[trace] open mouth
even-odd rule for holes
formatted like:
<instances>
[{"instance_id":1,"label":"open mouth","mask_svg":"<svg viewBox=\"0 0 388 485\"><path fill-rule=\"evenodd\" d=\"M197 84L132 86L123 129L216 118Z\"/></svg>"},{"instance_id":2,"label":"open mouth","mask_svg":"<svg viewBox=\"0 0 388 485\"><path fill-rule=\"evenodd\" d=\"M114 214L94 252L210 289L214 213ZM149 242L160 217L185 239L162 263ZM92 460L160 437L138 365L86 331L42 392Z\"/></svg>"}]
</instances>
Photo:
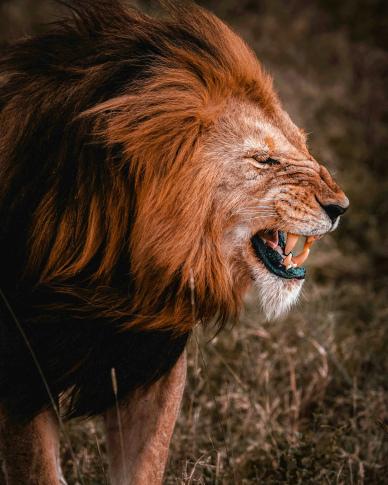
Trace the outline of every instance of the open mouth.
<instances>
[{"instance_id":1,"label":"open mouth","mask_svg":"<svg viewBox=\"0 0 388 485\"><path fill-rule=\"evenodd\" d=\"M252 237L251 241L256 255L268 270L277 276L288 279L305 279L306 269L302 266L307 259L312 245L320 236L307 236L302 250L297 256L292 253L298 241L299 237L305 237L294 234L276 230L265 230L257 233Z\"/></svg>"}]
</instances>

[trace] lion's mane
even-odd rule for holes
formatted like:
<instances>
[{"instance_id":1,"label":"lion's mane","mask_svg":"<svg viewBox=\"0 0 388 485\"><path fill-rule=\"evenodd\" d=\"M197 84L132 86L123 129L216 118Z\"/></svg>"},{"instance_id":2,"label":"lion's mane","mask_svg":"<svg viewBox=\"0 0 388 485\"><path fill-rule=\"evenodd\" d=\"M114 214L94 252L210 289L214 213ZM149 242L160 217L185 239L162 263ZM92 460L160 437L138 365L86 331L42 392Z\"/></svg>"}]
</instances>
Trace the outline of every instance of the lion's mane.
<instances>
[{"instance_id":1,"label":"lion's mane","mask_svg":"<svg viewBox=\"0 0 388 485\"><path fill-rule=\"evenodd\" d=\"M180 7L167 3L168 16L153 18L109 0L70 2L72 18L53 24L47 32L6 47L0 60L0 284L6 299L0 305L1 356L0 399L14 415L30 416L49 403L48 393L7 304L12 308L38 360L54 396L67 395L67 413L71 416L98 414L114 403L110 369L116 368L119 396L123 397L137 387L153 382L174 366L195 323L212 319L222 322L238 313L242 295L222 259L222 229L212 206L211 189L215 176L211 168L199 165L202 139L229 97L246 97L261 105L269 117L276 111L277 101L268 78L247 46L218 19L196 6Z\"/></svg>"}]
</instances>

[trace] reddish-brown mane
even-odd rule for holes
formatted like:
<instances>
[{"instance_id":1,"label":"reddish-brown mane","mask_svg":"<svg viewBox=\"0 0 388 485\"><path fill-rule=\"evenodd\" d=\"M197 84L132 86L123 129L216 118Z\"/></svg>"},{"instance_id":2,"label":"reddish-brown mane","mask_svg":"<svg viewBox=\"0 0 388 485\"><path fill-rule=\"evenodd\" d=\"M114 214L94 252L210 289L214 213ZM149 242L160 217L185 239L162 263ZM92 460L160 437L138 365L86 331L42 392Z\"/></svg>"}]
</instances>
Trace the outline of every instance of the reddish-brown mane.
<instances>
[{"instance_id":1,"label":"reddish-brown mane","mask_svg":"<svg viewBox=\"0 0 388 485\"><path fill-rule=\"evenodd\" d=\"M287 125L278 115L278 103L270 81L251 51L238 36L211 14L193 5L185 7L167 3L167 16L156 19L109 0L71 2L73 19L53 25L49 32L9 47L0 60L0 211L2 223L0 241L2 273L0 282L32 342L55 394L71 389L70 414L98 413L112 403L109 380L110 368L117 367L122 395L159 377L173 365L183 349L194 323L218 318L221 323L238 314L242 292L225 266L220 246L225 214L214 214L212 190L217 183L217 170L203 162L200 154L207 135L229 98L243 98L259 105L268 117ZM36 412L48 399L33 370L30 379L37 400L25 403L27 393L16 386L30 359L4 309L2 316L7 337L16 342L12 352L17 364L6 363L7 375L0 376L0 398L21 413Z\"/></svg>"}]
</instances>

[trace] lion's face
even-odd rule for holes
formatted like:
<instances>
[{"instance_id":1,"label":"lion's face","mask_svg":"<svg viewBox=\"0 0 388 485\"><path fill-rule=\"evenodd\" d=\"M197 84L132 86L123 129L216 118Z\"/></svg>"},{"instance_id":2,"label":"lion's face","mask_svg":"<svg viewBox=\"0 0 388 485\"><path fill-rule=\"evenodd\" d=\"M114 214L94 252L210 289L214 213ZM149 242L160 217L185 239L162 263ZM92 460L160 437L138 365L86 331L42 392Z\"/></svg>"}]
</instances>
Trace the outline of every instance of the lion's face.
<instances>
[{"instance_id":1,"label":"lion's face","mask_svg":"<svg viewBox=\"0 0 388 485\"><path fill-rule=\"evenodd\" d=\"M224 232L223 247L224 255L230 270L239 279L250 278L258 288L262 306L268 318L283 314L297 298L301 289L305 275L303 265L314 241L337 227L341 213L345 211L349 203L345 195L331 177L328 171L310 156L306 146L304 135L291 121L286 113L279 111L278 121L270 121L259 108L233 100L228 106L211 136L205 150L209 163L218 168L218 178L215 190L215 212L217 219L223 216ZM299 235L306 238L305 246L292 254Z\"/></svg>"}]
</instances>

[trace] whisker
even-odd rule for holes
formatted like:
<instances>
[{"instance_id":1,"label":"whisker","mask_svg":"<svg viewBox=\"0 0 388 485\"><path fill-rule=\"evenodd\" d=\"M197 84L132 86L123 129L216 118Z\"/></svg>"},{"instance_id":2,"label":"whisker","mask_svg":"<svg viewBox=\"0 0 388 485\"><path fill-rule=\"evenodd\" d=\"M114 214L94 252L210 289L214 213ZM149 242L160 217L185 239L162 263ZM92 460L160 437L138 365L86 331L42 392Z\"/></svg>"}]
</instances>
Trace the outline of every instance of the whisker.
<instances>
[{"instance_id":1,"label":"whisker","mask_svg":"<svg viewBox=\"0 0 388 485\"><path fill-rule=\"evenodd\" d=\"M252 208L274 208L274 204L272 203L268 204L264 203L253 203L241 208L242 210Z\"/></svg>"},{"instance_id":2,"label":"whisker","mask_svg":"<svg viewBox=\"0 0 388 485\"><path fill-rule=\"evenodd\" d=\"M247 223L251 222L256 219L259 219L259 217L253 217L253 218L241 220L242 223Z\"/></svg>"},{"instance_id":3,"label":"whisker","mask_svg":"<svg viewBox=\"0 0 388 485\"><path fill-rule=\"evenodd\" d=\"M236 211L237 214L246 213L246 212L250 213L265 212L277 212L272 208L256 207L258 208L249 208L243 209Z\"/></svg>"},{"instance_id":4,"label":"whisker","mask_svg":"<svg viewBox=\"0 0 388 485\"><path fill-rule=\"evenodd\" d=\"M264 213L262 214L269 213L275 213L277 212L271 209L260 209L258 210L242 211L235 213L239 215L244 214L255 214Z\"/></svg>"},{"instance_id":5,"label":"whisker","mask_svg":"<svg viewBox=\"0 0 388 485\"><path fill-rule=\"evenodd\" d=\"M261 213L266 213L270 212L272 213L276 213L276 211L272 209L259 209L257 210L250 210L240 211L236 213L238 214L242 214L246 213L250 214L250 213L254 214Z\"/></svg>"},{"instance_id":6,"label":"whisker","mask_svg":"<svg viewBox=\"0 0 388 485\"><path fill-rule=\"evenodd\" d=\"M239 214L254 214L252 215L259 214L265 214L269 213L273 214L277 214L277 211L276 211L272 209L268 209L264 210L263 209L259 210L253 210L240 212Z\"/></svg>"}]
</instances>

